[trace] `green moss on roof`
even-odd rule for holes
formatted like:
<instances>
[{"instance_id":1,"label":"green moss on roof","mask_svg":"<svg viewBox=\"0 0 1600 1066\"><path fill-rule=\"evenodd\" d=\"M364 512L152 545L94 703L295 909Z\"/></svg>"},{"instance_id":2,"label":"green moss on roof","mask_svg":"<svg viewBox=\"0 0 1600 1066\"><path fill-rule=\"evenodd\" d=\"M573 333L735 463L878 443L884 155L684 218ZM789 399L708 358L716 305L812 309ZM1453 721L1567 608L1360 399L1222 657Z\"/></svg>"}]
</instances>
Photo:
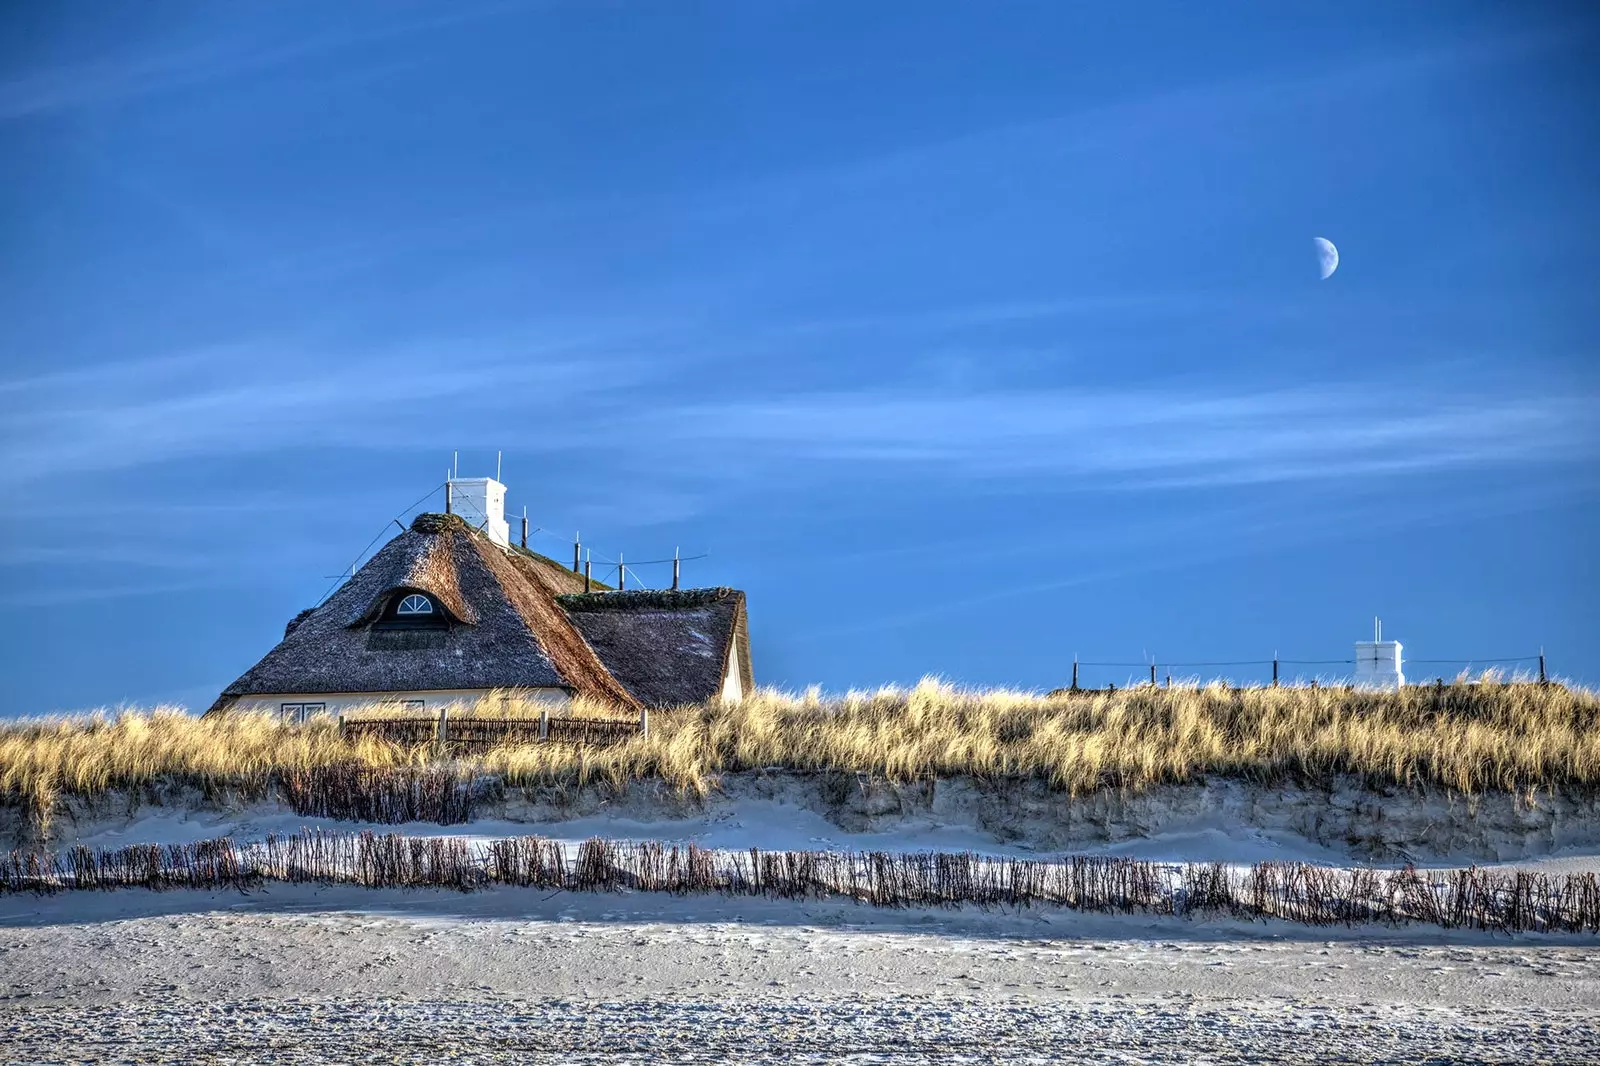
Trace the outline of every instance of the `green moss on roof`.
<instances>
[{"instance_id":1,"label":"green moss on roof","mask_svg":"<svg viewBox=\"0 0 1600 1066\"><path fill-rule=\"evenodd\" d=\"M716 603L738 594L736 590L726 586L677 590L634 590L565 594L556 597L557 602L569 612L639 609L687 609Z\"/></svg>"}]
</instances>

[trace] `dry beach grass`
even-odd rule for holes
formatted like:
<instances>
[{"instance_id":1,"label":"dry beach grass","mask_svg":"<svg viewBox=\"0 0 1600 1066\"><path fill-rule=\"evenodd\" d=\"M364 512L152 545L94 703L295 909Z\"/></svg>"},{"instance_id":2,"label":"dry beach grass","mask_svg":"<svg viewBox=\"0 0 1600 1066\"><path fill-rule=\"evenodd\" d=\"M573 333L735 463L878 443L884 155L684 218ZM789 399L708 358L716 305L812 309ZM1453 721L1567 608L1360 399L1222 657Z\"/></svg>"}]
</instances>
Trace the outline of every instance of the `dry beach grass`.
<instances>
[{"instance_id":1,"label":"dry beach grass","mask_svg":"<svg viewBox=\"0 0 1600 1066\"><path fill-rule=\"evenodd\" d=\"M908 690L891 688L833 698L762 691L735 705L717 703L653 713L650 735L605 748L541 743L500 748L456 762L459 768L502 775L508 784L611 782L655 778L689 792L706 793L719 773L767 767L868 773L899 781L928 776L1032 777L1076 794L1106 787L1137 788L1219 775L1255 781L1317 781L1352 774L1378 785L1477 791L1600 786L1600 696L1591 690L1487 678L1381 694L1338 687L1231 688L1221 685L1042 694L1001 690L965 691L930 679ZM404 749L374 738L346 739L331 718L293 726L262 715L191 716L179 709L17 721L0 726L0 795L44 811L61 792L90 794L165 780L210 787L264 781L279 775L325 767L416 768L438 760L430 747ZM482 714L503 715L505 705L498 696L480 705ZM579 705L575 714L609 714L605 707Z\"/></svg>"}]
</instances>

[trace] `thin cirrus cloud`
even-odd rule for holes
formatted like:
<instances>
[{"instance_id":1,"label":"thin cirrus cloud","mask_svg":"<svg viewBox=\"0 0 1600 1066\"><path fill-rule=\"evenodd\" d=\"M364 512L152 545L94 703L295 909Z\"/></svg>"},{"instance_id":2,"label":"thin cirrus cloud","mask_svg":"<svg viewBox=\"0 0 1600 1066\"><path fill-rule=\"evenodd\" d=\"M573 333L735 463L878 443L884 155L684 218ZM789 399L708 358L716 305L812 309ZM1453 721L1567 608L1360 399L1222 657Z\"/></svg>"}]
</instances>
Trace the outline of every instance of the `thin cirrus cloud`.
<instances>
[{"instance_id":1,"label":"thin cirrus cloud","mask_svg":"<svg viewBox=\"0 0 1600 1066\"><path fill-rule=\"evenodd\" d=\"M1454 392L1380 395L1356 386L1306 386L1269 392L1238 392L1219 385L1185 391L1146 388L998 390L961 393L875 389L713 399L664 381L648 361L609 356L605 339L575 336L569 342L522 346L518 358L507 358L504 340L479 348L467 341L324 361L248 347L199 357L118 364L94 371L1 382L0 482L160 466L202 455L218 458L305 447L359 450L396 441L391 428L404 423L407 446L483 445L546 453L577 447L622 469L641 455L676 454L686 475L702 485L743 481L779 467L794 476L915 475L962 478L1071 479L1083 488L1195 487L1392 477L1453 468L1586 461L1597 453L1592 396Z\"/></svg>"},{"instance_id":2,"label":"thin cirrus cloud","mask_svg":"<svg viewBox=\"0 0 1600 1066\"><path fill-rule=\"evenodd\" d=\"M1096 102L1043 118L997 124L850 159L792 169L688 195L677 209L705 218L746 216L775 209L793 212L802 205L852 203L875 192L901 203L916 197L928 173L940 173L946 184L970 179L987 188L996 173L1060 161L1076 155L1099 155L1137 142L1192 135L1196 129L1207 129L1223 114L1245 119L1289 113L1319 99L1344 99L1354 94L1375 95L1442 77L1478 75L1486 65L1524 60L1550 50L1572 47L1572 35L1559 29L1537 28L1522 33L1448 40L1382 54L1339 56L1313 64L1287 64L1275 70L1255 70L1217 80L1196 81L1155 92Z\"/></svg>"},{"instance_id":3,"label":"thin cirrus cloud","mask_svg":"<svg viewBox=\"0 0 1600 1066\"><path fill-rule=\"evenodd\" d=\"M883 394L817 395L674 412L651 429L688 447L707 446L748 463L844 463L901 470L920 467L976 478L1074 476L1085 487L1160 487L1315 481L1360 475L1386 476L1476 465L1577 461L1594 455L1596 440L1589 418L1592 400L1574 397L1460 397L1444 401L1376 402L1354 390L1309 388L1254 395L1181 395L1141 391L993 393L951 397L908 397Z\"/></svg>"},{"instance_id":4,"label":"thin cirrus cloud","mask_svg":"<svg viewBox=\"0 0 1600 1066\"><path fill-rule=\"evenodd\" d=\"M99 57L41 67L0 82L0 122L82 109L144 96L195 88L225 79L261 73L315 57L363 48L387 39L425 35L455 24L515 13L536 6L522 0L489 0L454 4L449 10L431 10L419 16L403 16L365 24L334 25L318 29L314 22L303 24L298 35L272 34L275 27L263 25L245 36L218 35L212 39L131 58Z\"/></svg>"},{"instance_id":5,"label":"thin cirrus cloud","mask_svg":"<svg viewBox=\"0 0 1600 1066\"><path fill-rule=\"evenodd\" d=\"M405 443L436 444L466 431L475 437L493 412L507 412L506 432L515 427L508 410L515 401L535 397L559 410L640 374L617 358L605 364L609 377L599 372L595 361L578 354L585 342L517 345L502 339L490 355L466 341L333 359L259 346L111 364L99 368L0 382L0 408L7 414L0 435L0 482L27 482L53 475L125 470L176 462L199 455L222 457L301 447L358 448L395 443L394 426L405 425ZM525 358L505 359L507 347Z\"/></svg>"}]
</instances>

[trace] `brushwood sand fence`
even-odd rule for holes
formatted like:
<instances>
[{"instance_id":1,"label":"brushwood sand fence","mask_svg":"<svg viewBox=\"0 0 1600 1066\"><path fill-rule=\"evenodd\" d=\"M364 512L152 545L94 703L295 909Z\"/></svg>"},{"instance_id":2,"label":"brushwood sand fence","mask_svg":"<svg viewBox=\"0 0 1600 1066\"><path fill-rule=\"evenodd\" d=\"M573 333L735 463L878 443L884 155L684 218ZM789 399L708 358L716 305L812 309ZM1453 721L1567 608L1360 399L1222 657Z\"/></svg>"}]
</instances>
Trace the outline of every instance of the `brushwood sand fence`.
<instances>
[{"instance_id":1,"label":"brushwood sand fence","mask_svg":"<svg viewBox=\"0 0 1600 1066\"><path fill-rule=\"evenodd\" d=\"M1104 913L1284 920L1315 925L1408 924L1504 932L1600 932L1600 876L1473 868L1436 871L1329 868L1296 862L1265 862L1246 867L1215 863L1170 864L1093 855L1046 861L952 853L723 851L687 845L590 839L571 850L559 841L527 836L494 840L317 831L240 844L228 839L107 849L73 848L61 853L12 851L0 858L0 893L37 893L129 888L250 890L268 883L346 884L371 888L445 888L469 890L498 886L589 892L622 890L803 900L841 898L880 907L1049 906Z\"/></svg>"}]
</instances>

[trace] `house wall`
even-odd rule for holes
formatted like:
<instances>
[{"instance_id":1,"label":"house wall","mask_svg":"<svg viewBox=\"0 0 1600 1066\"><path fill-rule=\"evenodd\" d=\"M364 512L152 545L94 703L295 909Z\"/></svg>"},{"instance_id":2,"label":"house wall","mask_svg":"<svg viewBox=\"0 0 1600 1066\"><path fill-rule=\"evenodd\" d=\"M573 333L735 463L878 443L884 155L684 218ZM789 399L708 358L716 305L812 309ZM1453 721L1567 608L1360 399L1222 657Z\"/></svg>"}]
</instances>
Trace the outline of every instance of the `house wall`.
<instances>
[{"instance_id":1,"label":"house wall","mask_svg":"<svg viewBox=\"0 0 1600 1066\"><path fill-rule=\"evenodd\" d=\"M282 713L284 704L323 704L323 713L336 716L379 707L398 708L403 700L423 700L422 710L435 711L445 707L468 706L488 696L496 689L452 689L409 692L377 693L296 693L245 695L227 709L229 713L257 712ZM519 700L550 705L553 709L567 706L572 700L567 690L558 688L518 689L511 693L500 689L500 695Z\"/></svg>"},{"instance_id":2,"label":"house wall","mask_svg":"<svg viewBox=\"0 0 1600 1066\"><path fill-rule=\"evenodd\" d=\"M737 702L741 700L743 695L743 682L739 662L739 656L736 650L729 655L729 667L720 694L721 699L730 702Z\"/></svg>"}]
</instances>

